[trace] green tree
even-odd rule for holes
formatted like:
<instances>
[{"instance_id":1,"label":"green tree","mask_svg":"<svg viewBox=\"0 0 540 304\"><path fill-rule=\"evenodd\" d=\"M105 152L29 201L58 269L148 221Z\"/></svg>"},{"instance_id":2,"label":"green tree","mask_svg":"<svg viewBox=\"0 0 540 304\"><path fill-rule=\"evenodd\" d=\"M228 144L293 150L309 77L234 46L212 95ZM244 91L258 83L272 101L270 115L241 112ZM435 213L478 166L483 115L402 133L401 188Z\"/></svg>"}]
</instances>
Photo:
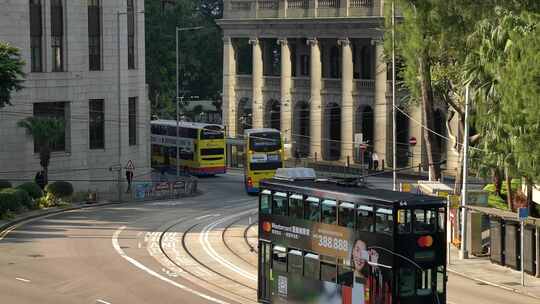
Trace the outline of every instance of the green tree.
<instances>
[{"instance_id":1,"label":"green tree","mask_svg":"<svg viewBox=\"0 0 540 304\"><path fill-rule=\"evenodd\" d=\"M18 48L12 46L6 42L0 41L0 109L6 105L10 105L11 95L13 92L22 89L22 84L24 77L23 68L25 63L21 58L20 52Z\"/></svg>"},{"instance_id":2,"label":"green tree","mask_svg":"<svg viewBox=\"0 0 540 304\"><path fill-rule=\"evenodd\" d=\"M210 0L201 1L177 0L174 5L167 9L162 9L159 1L145 0L146 53L147 81L149 85L149 95L152 105L153 114L167 118L173 118L176 108L174 104L176 93L176 65L175 27L187 27L202 26L204 29L193 31L183 31L179 33L179 73L180 95L189 96L198 96L202 99L214 99L219 96L221 90L222 68L222 46L221 31L214 21L222 15L222 1Z\"/></svg>"},{"instance_id":3,"label":"green tree","mask_svg":"<svg viewBox=\"0 0 540 304\"><path fill-rule=\"evenodd\" d=\"M46 184L48 180L48 168L50 163L51 151L51 147L54 143L60 141L65 132L64 122L60 119L44 117L29 117L19 121L18 126L26 129L29 134L33 137L34 141L39 147L39 151L40 165L42 166L44 173L44 178Z\"/></svg>"}]
</instances>

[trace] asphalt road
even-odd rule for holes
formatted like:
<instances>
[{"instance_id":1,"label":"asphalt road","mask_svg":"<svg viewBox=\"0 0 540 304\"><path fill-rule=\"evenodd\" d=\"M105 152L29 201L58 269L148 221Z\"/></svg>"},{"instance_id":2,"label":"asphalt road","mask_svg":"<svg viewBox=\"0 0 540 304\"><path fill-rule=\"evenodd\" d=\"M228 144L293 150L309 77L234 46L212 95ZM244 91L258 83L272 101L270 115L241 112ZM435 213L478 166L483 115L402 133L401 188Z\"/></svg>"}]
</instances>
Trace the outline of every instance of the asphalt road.
<instances>
[{"instance_id":1,"label":"asphalt road","mask_svg":"<svg viewBox=\"0 0 540 304\"><path fill-rule=\"evenodd\" d=\"M247 215L255 208L254 198L245 195L241 184L242 176L234 173L226 176L201 179L200 186L206 193L198 197L166 202L154 202L107 206L67 212L29 222L18 227L0 241L0 303L221 303L249 303L248 298L254 300L253 288L256 284L252 277L256 268L232 256L230 262L221 258L224 249L217 244L218 235L212 235L211 228L218 229L242 214ZM448 287L449 293L448 299L450 304L494 304L499 303L528 304L535 303L533 299L493 287L480 285L463 277L450 275ZM199 260L210 268L219 269L220 276L189 259L188 253L196 255ZM208 259L208 251L214 252L218 258ZM205 246L216 246L210 250Z\"/></svg>"}]
</instances>

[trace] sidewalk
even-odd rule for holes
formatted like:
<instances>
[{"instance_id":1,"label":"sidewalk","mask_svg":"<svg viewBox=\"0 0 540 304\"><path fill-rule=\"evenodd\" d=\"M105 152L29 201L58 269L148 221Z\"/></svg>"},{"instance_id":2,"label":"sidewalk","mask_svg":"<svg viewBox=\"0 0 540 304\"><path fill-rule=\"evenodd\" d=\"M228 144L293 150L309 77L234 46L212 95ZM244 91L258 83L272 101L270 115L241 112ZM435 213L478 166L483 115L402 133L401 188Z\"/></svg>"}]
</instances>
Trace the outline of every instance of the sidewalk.
<instances>
[{"instance_id":1,"label":"sidewalk","mask_svg":"<svg viewBox=\"0 0 540 304\"><path fill-rule=\"evenodd\" d=\"M521 286L521 272L497 264L491 263L489 257L476 257L471 255L469 259L463 260L459 260L459 250L451 245L450 255L451 255L450 263L448 266L448 272L452 273L490 285L498 287L533 297L540 300L540 279L525 273L525 287Z\"/></svg>"}]
</instances>

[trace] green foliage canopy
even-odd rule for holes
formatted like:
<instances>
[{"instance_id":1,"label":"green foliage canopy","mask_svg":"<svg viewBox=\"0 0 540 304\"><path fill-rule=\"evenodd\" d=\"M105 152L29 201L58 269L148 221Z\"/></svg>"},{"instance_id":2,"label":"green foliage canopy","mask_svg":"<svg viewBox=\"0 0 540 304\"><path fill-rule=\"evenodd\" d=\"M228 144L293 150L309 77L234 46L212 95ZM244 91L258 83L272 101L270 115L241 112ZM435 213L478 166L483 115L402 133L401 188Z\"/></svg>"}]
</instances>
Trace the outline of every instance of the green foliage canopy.
<instances>
[{"instance_id":1,"label":"green foliage canopy","mask_svg":"<svg viewBox=\"0 0 540 304\"><path fill-rule=\"evenodd\" d=\"M0 109L6 105L10 105L11 95L14 91L18 91L22 88L22 84L24 76L23 69L25 63L21 58L20 52L18 48L12 46L6 42L0 41Z\"/></svg>"}]
</instances>

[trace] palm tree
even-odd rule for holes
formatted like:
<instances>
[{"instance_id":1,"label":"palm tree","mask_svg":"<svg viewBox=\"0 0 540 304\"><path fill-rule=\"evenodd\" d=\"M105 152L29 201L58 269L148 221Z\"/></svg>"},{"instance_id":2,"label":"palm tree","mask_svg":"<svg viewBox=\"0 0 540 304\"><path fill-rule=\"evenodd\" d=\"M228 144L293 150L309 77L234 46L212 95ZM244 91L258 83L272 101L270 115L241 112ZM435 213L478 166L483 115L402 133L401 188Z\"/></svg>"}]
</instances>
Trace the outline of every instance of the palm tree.
<instances>
[{"instance_id":1,"label":"palm tree","mask_svg":"<svg viewBox=\"0 0 540 304\"><path fill-rule=\"evenodd\" d=\"M42 166L44 174L44 183L48 183L48 167L50 162L51 150L51 146L55 143L61 140L65 132L64 121L56 118L42 117L29 117L19 121L18 126L26 129L29 134L33 137L35 143L38 145L39 149L40 165Z\"/></svg>"}]
</instances>

